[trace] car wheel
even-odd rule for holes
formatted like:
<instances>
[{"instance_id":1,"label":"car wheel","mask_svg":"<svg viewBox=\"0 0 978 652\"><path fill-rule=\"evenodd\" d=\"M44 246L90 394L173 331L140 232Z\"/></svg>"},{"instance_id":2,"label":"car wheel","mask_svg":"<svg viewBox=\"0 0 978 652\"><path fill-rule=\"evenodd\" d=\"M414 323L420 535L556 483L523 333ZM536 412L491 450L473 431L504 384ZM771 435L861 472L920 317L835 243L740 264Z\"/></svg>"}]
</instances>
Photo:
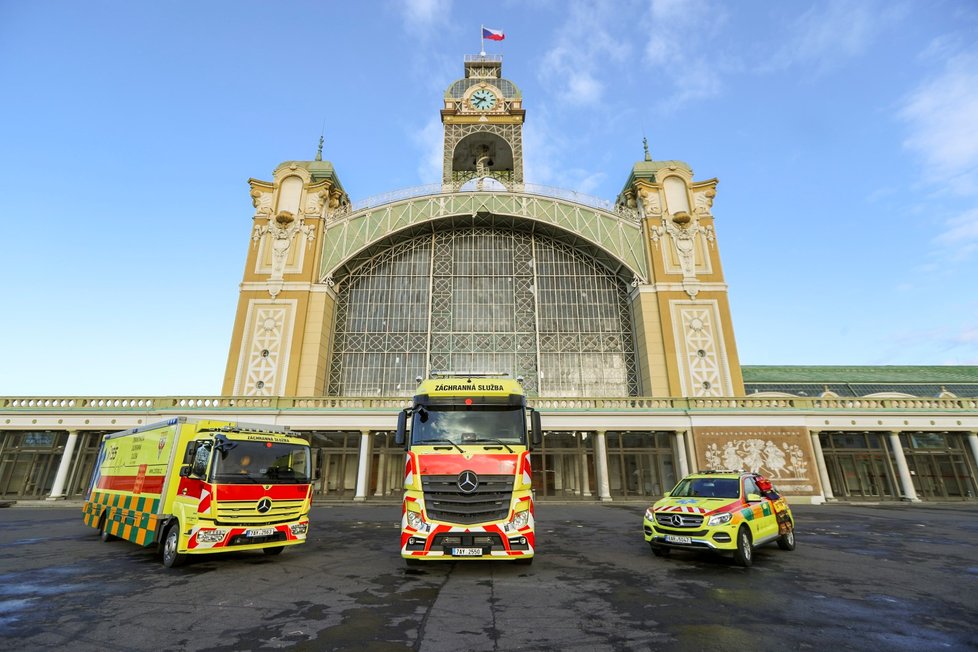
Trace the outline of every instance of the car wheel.
<instances>
[{"instance_id":1,"label":"car wheel","mask_svg":"<svg viewBox=\"0 0 978 652\"><path fill-rule=\"evenodd\" d=\"M108 542L116 539L116 537L110 534L107 529L107 516L104 512L99 522L99 534L101 542Z\"/></svg>"},{"instance_id":2,"label":"car wheel","mask_svg":"<svg viewBox=\"0 0 978 652\"><path fill-rule=\"evenodd\" d=\"M793 527L789 527L788 531L783 535L779 537L777 541L778 547L782 550L789 551L794 550L796 545Z\"/></svg>"},{"instance_id":3,"label":"car wheel","mask_svg":"<svg viewBox=\"0 0 978 652\"><path fill-rule=\"evenodd\" d=\"M168 528L164 537L163 551L162 553L163 565L168 568L172 568L182 565L186 558L185 554L178 553L179 533L179 523L174 523Z\"/></svg>"},{"instance_id":4,"label":"car wheel","mask_svg":"<svg viewBox=\"0 0 978 652\"><path fill-rule=\"evenodd\" d=\"M654 556L659 557L668 557L670 553L670 549L652 544L650 544L651 549Z\"/></svg>"},{"instance_id":5,"label":"car wheel","mask_svg":"<svg viewBox=\"0 0 978 652\"><path fill-rule=\"evenodd\" d=\"M734 560L736 564L742 567L750 567L752 564L752 551L753 553L752 537L748 528L745 526L738 531L737 540L737 547L734 553Z\"/></svg>"},{"instance_id":6,"label":"car wheel","mask_svg":"<svg viewBox=\"0 0 978 652\"><path fill-rule=\"evenodd\" d=\"M422 566L425 562L415 558L404 558L406 566L411 567L418 567Z\"/></svg>"},{"instance_id":7,"label":"car wheel","mask_svg":"<svg viewBox=\"0 0 978 652\"><path fill-rule=\"evenodd\" d=\"M279 546L275 547L269 547L263 548L264 555L273 556L278 555L282 553L285 547L283 546Z\"/></svg>"}]
</instances>

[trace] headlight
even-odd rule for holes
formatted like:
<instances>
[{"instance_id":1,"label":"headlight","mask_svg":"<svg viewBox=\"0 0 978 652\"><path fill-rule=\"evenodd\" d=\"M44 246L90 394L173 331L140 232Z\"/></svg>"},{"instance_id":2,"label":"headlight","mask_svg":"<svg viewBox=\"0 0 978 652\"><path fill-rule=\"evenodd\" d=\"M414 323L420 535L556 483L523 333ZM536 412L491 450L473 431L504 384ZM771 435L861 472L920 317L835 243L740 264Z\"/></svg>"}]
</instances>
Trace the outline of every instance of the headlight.
<instances>
[{"instance_id":1,"label":"headlight","mask_svg":"<svg viewBox=\"0 0 978 652\"><path fill-rule=\"evenodd\" d=\"M732 513L725 513L719 514L709 517L708 526L716 526L725 524L729 522L732 517Z\"/></svg>"},{"instance_id":2,"label":"headlight","mask_svg":"<svg viewBox=\"0 0 978 652\"><path fill-rule=\"evenodd\" d=\"M514 517L512 521L512 525L513 529L520 529L526 526L528 522L529 518L529 510L525 510L517 513Z\"/></svg>"},{"instance_id":3,"label":"headlight","mask_svg":"<svg viewBox=\"0 0 978 652\"><path fill-rule=\"evenodd\" d=\"M420 513L412 511L407 511L407 525L417 530L422 530L424 523L423 519L420 514Z\"/></svg>"},{"instance_id":4,"label":"headlight","mask_svg":"<svg viewBox=\"0 0 978 652\"><path fill-rule=\"evenodd\" d=\"M645 519L653 522L655 521L654 514L651 508L650 508L646 510L645 515Z\"/></svg>"},{"instance_id":5,"label":"headlight","mask_svg":"<svg viewBox=\"0 0 978 652\"><path fill-rule=\"evenodd\" d=\"M228 530L199 530L196 537L198 542L205 543L218 543L224 540Z\"/></svg>"}]
</instances>

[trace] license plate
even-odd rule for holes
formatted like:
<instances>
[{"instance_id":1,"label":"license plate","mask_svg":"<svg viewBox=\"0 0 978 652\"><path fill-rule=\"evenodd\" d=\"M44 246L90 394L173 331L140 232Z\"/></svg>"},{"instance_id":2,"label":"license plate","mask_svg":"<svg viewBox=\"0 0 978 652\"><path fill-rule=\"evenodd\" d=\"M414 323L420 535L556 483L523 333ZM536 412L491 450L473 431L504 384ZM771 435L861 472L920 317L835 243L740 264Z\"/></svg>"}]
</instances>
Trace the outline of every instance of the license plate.
<instances>
[{"instance_id":1,"label":"license plate","mask_svg":"<svg viewBox=\"0 0 978 652\"><path fill-rule=\"evenodd\" d=\"M276 528L256 528L254 529L250 529L246 531L245 536L250 537L262 537L271 536L276 533Z\"/></svg>"},{"instance_id":2,"label":"license plate","mask_svg":"<svg viewBox=\"0 0 978 652\"><path fill-rule=\"evenodd\" d=\"M666 542L670 543L683 544L691 544L691 537L685 536L666 535L665 538Z\"/></svg>"},{"instance_id":3,"label":"license plate","mask_svg":"<svg viewBox=\"0 0 978 652\"><path fill-rule=\"evenodd\" d=\"M483 548L452 548L451 551L452 556L483 556Z\"/></svg>"}]
</instances>

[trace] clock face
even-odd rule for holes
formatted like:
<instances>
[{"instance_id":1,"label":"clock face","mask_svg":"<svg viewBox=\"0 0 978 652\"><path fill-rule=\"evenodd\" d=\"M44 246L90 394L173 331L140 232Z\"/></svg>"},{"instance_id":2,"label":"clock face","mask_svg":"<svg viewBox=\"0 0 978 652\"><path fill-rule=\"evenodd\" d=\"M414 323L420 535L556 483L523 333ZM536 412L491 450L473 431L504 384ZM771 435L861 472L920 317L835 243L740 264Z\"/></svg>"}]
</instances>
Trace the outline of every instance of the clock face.
<instances>
[{"instance_id":1,"label":"clock face","mask_svg":"<svg viewBox=\"0 0 978 652\"><path fill-rule=\"evenodd\" d=\"M492 91L485 89L479 89L472 94L469 99L470 103L475 109L485 111L490 110L497 104L497 99L495 95Z\"/></svg>"}]
</instances>

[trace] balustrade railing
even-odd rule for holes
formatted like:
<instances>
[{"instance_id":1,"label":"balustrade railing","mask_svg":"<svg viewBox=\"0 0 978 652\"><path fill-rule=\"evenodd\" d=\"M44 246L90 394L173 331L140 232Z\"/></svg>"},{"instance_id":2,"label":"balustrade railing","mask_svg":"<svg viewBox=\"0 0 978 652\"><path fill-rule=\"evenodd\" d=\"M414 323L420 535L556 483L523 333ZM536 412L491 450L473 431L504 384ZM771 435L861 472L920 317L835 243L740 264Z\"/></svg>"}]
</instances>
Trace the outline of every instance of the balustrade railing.
<instances>
[{"instance_id":1,"label":"balustrade railing","mask_svg":"<svg viewBox=\"0 0 978 652\"><path fill-rule=\"evenodd\" d=\"M530 406L541 410L568 411L626 411L727 410L750 411L786 410L803 411L858 411L905 410L928 411L978 410L978 398L905 398L733 397L699 397L681 398L659 397L623 397L593 398L571 397L532 397L527 399ZM0 412L82 412L89 411L110 412L142 411L146 412L244 410L397 410L410 405L411 399L407 397L237 397L212 396L208 397L176 396L138 397L70 397L0 397Z\"/></svg>"}]
</instances>

